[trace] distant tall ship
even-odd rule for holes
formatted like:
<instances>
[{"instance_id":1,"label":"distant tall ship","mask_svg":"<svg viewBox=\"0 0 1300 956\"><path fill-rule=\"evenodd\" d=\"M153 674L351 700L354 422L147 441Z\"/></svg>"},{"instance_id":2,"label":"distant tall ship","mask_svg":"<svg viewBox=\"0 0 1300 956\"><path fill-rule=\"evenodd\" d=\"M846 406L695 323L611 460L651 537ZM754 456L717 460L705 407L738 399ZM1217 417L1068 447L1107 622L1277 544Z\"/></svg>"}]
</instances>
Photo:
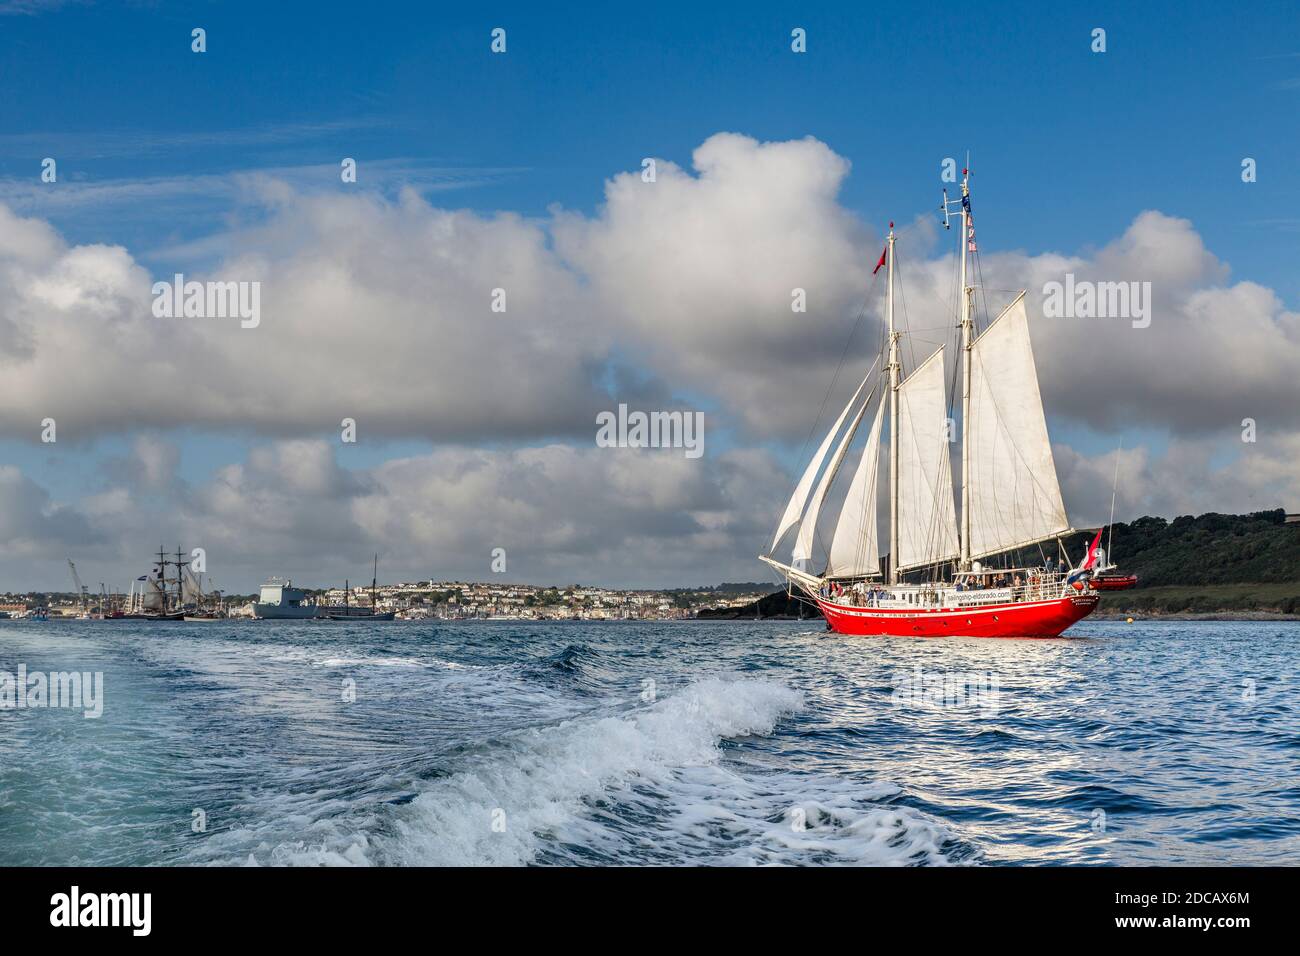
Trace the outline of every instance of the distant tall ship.
<instances>
[{"instance_id":1,"label":"distant tall ship","mask_svg":"<svg viewBox=\"0 0 1300 956\"><path fill-rule=\"evenodd\" d=\"M175 554L175 560L170 560L165 551L160 547L153 572L136 579L127 598L124 613L117 618L122 620L183 621L187 613L194 614L203 606L208 596L203 593L200 583L191 570L179 546ZM169 573L168 568L174 569L174 577Z\"/></svg>"},{"instance_id":2,"label":"distant tall ship","mask_svg":"<svg viewBox=\"0 0 1300 956\"><path fill-rule=\"evenodd\" d=\"M968 279L968 259L976 250L967 170L963 170L960 201L943 197L944 222L960 218L959 313L962 423L960 528L958 522L949 450L958 382L946 383L944 345L923 359L905 376L895 318L895 237L892 223L879 266L887 265L886 307L887 337L880 354L805 469L781 517L768 554L759 556L817 604L833 631L861 635L1012 637L1056 637L1096 608L1100 598L1090 583L1103 564L1099 531L1077 569L1069 566L1062 539L1071 532L1052 455L1031 343L1023 290L981 331L976 329L974 287ZM852 476L828 544L817 550L819 520L853 439L873 409L861 460ZM887 561L878 553L877 492L887 483L879 463L886 408L889 420L888 485L889 532ZM773 558L787 533L797 528L790 565ZM1038 548L1040 564L1015 563L1017 553Z\"/></svg>"}]
</instances>

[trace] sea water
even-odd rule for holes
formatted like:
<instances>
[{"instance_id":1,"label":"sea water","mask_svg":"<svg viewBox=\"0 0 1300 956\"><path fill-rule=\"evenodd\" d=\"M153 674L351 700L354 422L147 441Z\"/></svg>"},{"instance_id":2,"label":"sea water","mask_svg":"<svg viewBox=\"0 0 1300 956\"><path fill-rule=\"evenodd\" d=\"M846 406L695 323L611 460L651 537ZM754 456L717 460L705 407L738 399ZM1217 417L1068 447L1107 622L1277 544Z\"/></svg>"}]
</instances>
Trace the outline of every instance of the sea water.
<instances>
[{"instance_id":1,"label":"sea water","mask_svg":"<svg viewBox=\"0 0 1300 956\"><path fill-rule=\"evenodd\" d=\"M60 706L0 709L0 865L126 865L1091 864L1300 864L1300 721L1296 712L1300 622L1083 622L1061 640L865 638L829 634L820 622L534 623L508 621L427 623L243 622L194 624L0 621L0 671L102 673L102 715Z\"/></svg>"}]
</instances>

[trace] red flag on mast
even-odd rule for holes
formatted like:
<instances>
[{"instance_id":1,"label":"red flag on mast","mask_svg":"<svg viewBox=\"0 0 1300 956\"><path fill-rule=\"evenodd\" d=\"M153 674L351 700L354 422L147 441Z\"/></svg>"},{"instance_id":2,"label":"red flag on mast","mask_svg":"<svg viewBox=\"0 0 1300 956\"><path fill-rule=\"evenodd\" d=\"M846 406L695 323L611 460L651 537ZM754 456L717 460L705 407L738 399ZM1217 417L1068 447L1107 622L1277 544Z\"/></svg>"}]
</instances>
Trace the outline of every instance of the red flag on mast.
<instances>
[{"instance_id":1,"label":"red flag on mast","mask_svg":"<svg viewBox=\"0 0 1300 956\"><path fill-rule=\"evenodd\" d=\"M1067 583L1073 585L1077 590L1081 590L1084 586L1079 582L1093 566L1096 560L1099 545L1104 528L1099 528L1082 564L1067 576Z\"/></svg>"},{"instance_id":2,"label":"red flag on mast","mask_svg":"<svg viewBox=\"0 0 1300 956\"><path fill-rule=\"evenodd\" d=\"M888 246L886 246L878 262L873 270L873 276L877 273L881 267L885 265Z\"/></svg>"},{"instance_id":3,"label":"red flag on mast","mask_svg":"<svg viewBox=\"0 0 1300 956\"><path fill-rule=\"evenodd\" d=\"M1087 570L1092 566L1096 558L1096 554L1101 538L1103 529L1100 527L1088 551L1086 560L1082 566L1082 570Z\"/></svg>"}]
</instances>

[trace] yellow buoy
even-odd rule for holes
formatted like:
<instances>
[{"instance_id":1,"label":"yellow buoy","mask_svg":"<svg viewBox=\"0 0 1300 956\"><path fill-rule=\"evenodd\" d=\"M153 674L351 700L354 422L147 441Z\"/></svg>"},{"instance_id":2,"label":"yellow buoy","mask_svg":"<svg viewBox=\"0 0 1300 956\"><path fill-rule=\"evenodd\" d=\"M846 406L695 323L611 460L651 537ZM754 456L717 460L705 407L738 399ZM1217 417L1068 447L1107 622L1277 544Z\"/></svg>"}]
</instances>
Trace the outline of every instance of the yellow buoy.
<instances>
[{"instance_id":1,"label":"yellow buoy","mask_svg":"<svg viewBox=\"0 0 1300 956\"><path fill-rule=\"evenodd\" d=\"M1130 624L1134 622L1134 618L1130 617L1126 618L1126 622Z\"/></svg>"}]
</instances>

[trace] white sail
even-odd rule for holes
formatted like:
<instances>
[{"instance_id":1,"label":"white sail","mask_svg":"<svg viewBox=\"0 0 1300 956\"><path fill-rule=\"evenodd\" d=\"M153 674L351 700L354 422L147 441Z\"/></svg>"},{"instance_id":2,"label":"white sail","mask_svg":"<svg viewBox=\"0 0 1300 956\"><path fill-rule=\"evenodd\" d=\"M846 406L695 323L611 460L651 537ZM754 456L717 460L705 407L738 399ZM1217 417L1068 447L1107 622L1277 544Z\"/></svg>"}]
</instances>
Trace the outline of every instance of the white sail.
<instances>
[{"instance_id":1,"label":"white sail","mask_svg":"<svg viewBox=\"0 0 1300 956\"><path fill-rule=\"evenodd\" d=\"M159 582L151 576L144 590L143 608L147 611L164 611L166 607L166 594Z\"/></svg>"},{"instance_id":2,"label":"white sail","mask_svg":"<svg viewBox=\"0 0 1300 956\"><path fill-rule=\"evenodd\" d=\"M870 402L870 394L867 400L863 402L840 441L830 463L824 472L802 518L800 528L793 551L793 562L797 567L801 561L806 561L812 557L812 548L821 508Z\"/></svg>"},{"instance_id":3,"label":"white sail","mask_svg":"<svg viewBox=\"0 0 1300 956\"><path fill-rule=\"evenodd\" d=\"M1048 436L1022 293L974 342L971 349L971 411L965 434L970 460L970 555L978 558L1042 540L1069 529Z\"/></svg>"},{"instance_id":4,"label":"white sail","mask_svg":"<svg viewBox=\"0 0 1300 956\"><path fill-rule=\"evenodd\" d=\"M897 566L900 570L951 559L958 554L958 540L949 448L951 426L948 420L943 353L941 348L924 361L899 387L899 487L897 491L899 536Z\"/></svg>"},{"instance_id":5,"label":"white sail","mask_svg":"<svg viewBox=\"0 0 1300 956\"><path fill-rule=\"evenodd\" d=\"M182 603L196 603L202 601L206 596L198 579L187 567L184 571L182 581Z\"/></svg>"},{"instance_id":6,"label":"white sail","mask_svg":"<svg viewBox=\"0 0 1300 956\"><path fill-rule=\"evenodd\" d=\"M834 531L829 553L827 576L852 577L876 574L880 570L877 519L877 495L881 431L884 418L885 402L882 396L868 439L848 491Z\"/></svg>"},{"instance_id":7,"label":"white sail","mask_svg":"<svg viewBox=\"0 0 1300 956\"><path fill-rule=\"evenodd\" d=\"M873 375L869 372L826 436L816 454L806 469L788 503L775 535L769 552L774 552L783 536L800 518L807 502L813 483L830 448L851 410L856 404L863 390Z\"/></svg>"}]
</instances>

